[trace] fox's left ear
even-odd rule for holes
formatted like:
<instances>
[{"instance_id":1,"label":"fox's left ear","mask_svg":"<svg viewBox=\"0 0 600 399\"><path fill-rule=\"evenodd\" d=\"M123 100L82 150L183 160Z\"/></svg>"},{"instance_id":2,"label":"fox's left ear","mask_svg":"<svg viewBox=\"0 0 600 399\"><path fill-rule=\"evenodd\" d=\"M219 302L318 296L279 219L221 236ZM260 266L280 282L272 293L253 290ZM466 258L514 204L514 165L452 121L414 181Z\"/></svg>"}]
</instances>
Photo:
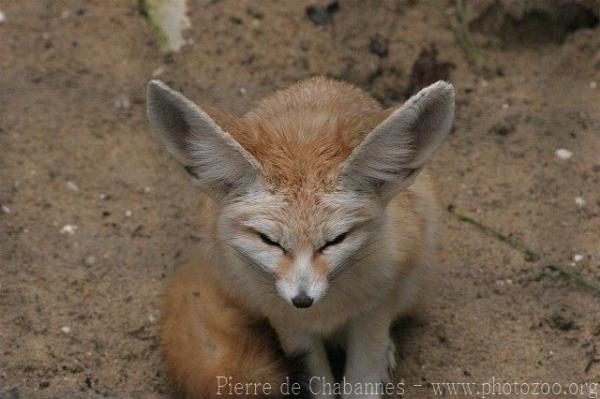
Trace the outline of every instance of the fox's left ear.
<instances>
[{"instance_id":1,"label":"fox's left ear","mask_svg":"<svg viewBox=\"0 0 600 399\"><path fill-rule=\"evenodd\" d=\"M170 88L160 81L152 80L147 87L147 115L154 132L161 140L167 149L184 167L201 189L216 200L220 201L244 190L259 178L260 166L253 156L244 149L231 135L216 124L211 117L195 104L180 93Z\"/></svg>"},{"instance_id":2,"label":"fox's left ear","mask_svg":"<svg viewBox=\"0 0 600 399\"><path fill-rule=\"evenodd\" d=\"M342 167L340 176L342 188L359 191L376 191L387 201L394 197L398 192L411 184L427 160L448 134L454 118L454 88L450 83L439 81L422 90L412 97L400 108L395 111L366 136L364 140L352 153Z\"/></svg>"}]
</instances>

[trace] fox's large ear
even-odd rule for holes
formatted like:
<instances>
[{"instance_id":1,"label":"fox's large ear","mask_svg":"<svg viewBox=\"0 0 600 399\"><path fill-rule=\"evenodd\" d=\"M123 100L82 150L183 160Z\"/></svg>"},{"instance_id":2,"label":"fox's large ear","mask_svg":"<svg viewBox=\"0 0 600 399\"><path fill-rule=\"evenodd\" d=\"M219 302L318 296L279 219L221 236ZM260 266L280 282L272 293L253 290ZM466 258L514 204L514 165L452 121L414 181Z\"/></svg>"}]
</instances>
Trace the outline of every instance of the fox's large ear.
<instances>
[{"instance_id":1,"label":"fox's large ear","mask_svg":"<svg viewBox=\"0 0 600 399\"><path fill-rule=\"evenodd\" d=\"M147 87L147 115L153 130L168 150L185 168L202 190L218 201L238 191L242 190L258 178L260 168L256 160L229 134L220 127L203 111L180 93L173 90L158 80L151 80Z\"/></svg>"},{"instance_id":2,"label":"fox's large ear","mask_svg":"<svg viewBox=\"0 0 600 399\"><path fill-rule=\"evenodd\" d=\"M450 83L439 81L421 90L412 97L400 108L395 111L366 136L364 140L352 153L348 159L342 166L340 177L343 188L360 191L376 191L386 200L393 198L399 191L409 186L430 156L448 134L454 118L454 88Z\"/></svg>"}]
</instances>

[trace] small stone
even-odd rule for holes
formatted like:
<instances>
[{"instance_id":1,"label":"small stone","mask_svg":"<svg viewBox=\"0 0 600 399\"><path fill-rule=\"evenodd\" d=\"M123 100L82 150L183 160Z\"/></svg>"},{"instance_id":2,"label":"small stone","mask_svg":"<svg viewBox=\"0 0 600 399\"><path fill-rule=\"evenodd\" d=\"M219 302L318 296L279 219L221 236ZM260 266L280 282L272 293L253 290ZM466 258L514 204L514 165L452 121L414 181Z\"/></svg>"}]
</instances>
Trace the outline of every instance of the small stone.
<instances>
[{"instance_id":1,"label":"small stone","mask_svg":"<svg viewBox=\"0 0 600 399\"><path fill-rule=\"evenodd\" d=\"M132 216L132 212L131 210L127 210L125 213L125 217L129 218L130 217Z\"/></svg>"},{"instance_id":2,"label":"small stone","mask_svg":"<svg viewBox=\"0 0 600 399\"><path fill-rule=\"evenodd\" d=\"M509 104L505 103L502 104L502 109L506 109L505 110L509 108Z\"/></svg>"},{"instance_id":3,"label":"small stone","mask_svg":"<svg viewBox=\"0 0 600 399\"><path fill-rule=\"evenodd\" d=\"M580 208L584 207L586 204L586 202L584 198L579 196L577 197L575 197L575 204Z\"/></svg>"},{"instance_id":4,"label":"small stone","mask_svg":"<svg viewBox=\"0 0 600 399\"><path fill-rule=\"evenodd\" d=\"M156 318L152 315L149 315L148 317L148 321L151 323L155 323L156 322Z\"/></svg>"},{"instance_id":5,"label":"small stone","mask_svg":"<svg viewBox=\"0 0 600 399\"><path fill-rule=\"evenodd\" d=\"M245 96L247 93L247 89L244 87L240 87L238 91L240 95Z\"/></svg>"},{"instance_id":6,"label":"small stone","mask_svg":"<svg viewBox=\"0 0 600 399\"><path fill-rule=\"evenodd\" d=\"M11 211L9 207L5 205L1 205L0 207L3 213L4 212L5 214L9 214Z\"/></svg>"},{"instance_id":7,"label":"small stone","mask_svg":"<svg viewBox=\"0 0 600 399\"><path fill-rule=\"evenodd\" d=\"M551 322L553 323L553 327L562 331L568 331L576 328L575 322L569 317L560 312L556 312L551 318Z\"/></svg>"},{"instance_id":8,"label":"small stone","mask_svg":"<svg viewBox=\"0 0 600 399\"><path fill-rule=\"evenodd\" d=\"M131 102L129 98L125 95L124 94L117 96L114 101L114 105L116 109L122 110L126 110L130 108L131 106Z\"/></svg>"},{"instance_id":9,"label":"small stone","mask_svg":"<svg viewBox=\"0 0 600 399\"><path fill-rule=\"evenodd\" d=\"M592 89L596 89L597 87L597 82L593 81L591 81L589 85L590 88Z\"/></svg>"},{"instance_id":10,"label":"small stone","mask_svg":"<svg viewBox=\"0 0 600 399\"><path fill-rule=\"evenodd\" d=\"M490 83L486 80L482 78L479 80L479 84L483 87L487 87L489 84Z\"/></svg>"},{"instance_id":11,"label":"small stone","mask_svg":"<svg viewBox=\"0 0 600 399\"><path fill-rule=\"evenodd\" d=\"M5 12L0 11L0 24L4 24L2 23L6 22L6 17L4 13Z\"/></svg>"},{"instance_id":12,"label":"small stone","mask_svg":"<svg viewBox=\"0 0 600 399\"><path fill-rule=\"evenodd\" d=\"M165 71L165 67L163 66L161 66L157 68L152 72L152 76L154 77L158 77L161 76L164 72Z\"/></svg>"},{"instance_id":13,"label":"small stone","mask_svg":"<svg viewBox=\"0 0 600 399\"><path fill-rule=\"evenodd\" d=\"M144 186L143 192L146 193L146 194L151 192L152 191L151 187L147 186L145 188Z\"/></svg>"},{"instance_id":14,"label":"small stone","mask_svg":"<svg viewBox=\"0 0 600 399\"><path fill-rule=\"evenodd\" d=\"M61 18L64 19L68 18L70 16L70 12L67 10L63 10L61 14Z\"/></svg>"},{"instance_id":15,"label":"small stone","mask_svg":"<svg viewBox=\"0 0 600 399\"><path fill-rule=\"evenodd\" d=\"M339 4L337 0L323 6L316 6L312 5L307 7L305 11L308 18L316 25L321 26L325 25L331 21L333 16L339 9Z\"/></svg>"},{"instance_id":16,"label":"small stone","mask_svg":"<svg viewBox=\"0 0 600 399\"><path fill-rule=\"evenodd\" d=\"M557 149L555 153L558 158L562 160L567 160L571 158L573 156L573 152L563 148L559 148L561 149Z\"/></svg>"},{"instance_id":17,"label":"small stone","mask_svg":"<svg viewBox=\"0 0 600 399\"><path fill-rule=\"evenodd\" d=\"M76 230L77 230L77 226L75 225L68 224L64 226L63 226L60 231L61 234L67 234L74 235Z\"/></svg>"},{"instance_id":18,"label":"small stone","mask_svg":"<svg viewBox=\"0 0 600 399\"><path fill-rule=\"evenodd\" d=\"M389 40L381 35L377 34L371 38L370 37L369 51L373 54L377 55L378 57L382 58L386 57L389 53Z\"/></svg>"},{"instance_id":19,"label":"small stone","mask_svg":"<svg viewBox=\"0 0 600 399\"><path fill-rule=\"evenodd\" d=\"M512 114L506 116L500 121L491 127L488 131L493 134L500 136L506 136L516 131L517 128L521 122L522 118L520 114Z\"/></svg>"},{"instance_id":20,"label":"small stone","mask_svg":"<svg viewBox=\"0 0 600 399\"><path fill-rule=\"evenodd\" d=\"M584 258L584 256L580 254L575 254L573 257L573 261L577 263L578 262L582 261Z\"/></svg>"},{"instance_id":21,"label":"small stone","mask_svg":"<svg viewBox=\"0 0 600 399\"><path fill-rule=\"evenodd\" d=\"M93 255L89 255L84 258L84 264L87 266L91 266L95 264L96 262L96 257Z\"/></svg>"},{"instance_id":22,"label":"small stone","mask_svg":"<svg viewBox=\"0 0 600 399\"><path fill-rule=\"evenodd\" d=\"M72 181L67 181L66 184L69 189L75 192L79 192L79 187Z\"/></svg>"},{"instance_id":23,"label":"small stone","mask_svg":"<svg viewBox=\"0 0 600 399\"><path fill-rule=\"evenodd\" d=\"M63 326L62 328L61 326L61 331L66 334L69 334L71 332L71 328L68 326Z\"/></svg>"}]
</instances>

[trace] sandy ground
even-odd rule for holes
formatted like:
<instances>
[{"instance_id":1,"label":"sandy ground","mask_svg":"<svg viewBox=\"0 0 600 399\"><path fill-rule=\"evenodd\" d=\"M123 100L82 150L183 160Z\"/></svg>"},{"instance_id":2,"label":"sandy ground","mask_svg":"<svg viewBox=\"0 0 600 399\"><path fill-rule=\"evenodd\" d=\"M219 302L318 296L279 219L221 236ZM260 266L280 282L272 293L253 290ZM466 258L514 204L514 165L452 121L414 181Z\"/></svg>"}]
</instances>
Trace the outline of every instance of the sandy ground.
<instances>
[{"instance_id":1,"label":"sandy ground","mask_svg":"<svg viewBox=\"0 0 600 399\"><path fill-rule=\"evenodd\" d=\"M499 38L488 33L474 32L483 57L483 68L472 68L436 6L418 1L376 2L343 1L329 23L319 27L306 17L306 2L191 1L189 43L177 55L163 56L143 19L139 16L135 1L18 1L0 0L7 21L0 26L0 246L0 398L169 398L156 337L161 289L180 256L199 240L197 208L201 197L151 135L144 114L144 86L154 74L201 103L210 103L240 114L265 93L310 76L323 74L351 81L388 104L403 100L413 63L422 49L435 43L441 61L454 64L450 77L458 90L455 130L431 163L442 189L442 203L523 240L544 254L542 261L527 262L520 252L447 214L438 288L426 315L395 330L399 346L399 376L407 383L407 398L435 397L429 383L443 381L585 383L600 381L600 299L594 292L544 268L548 260L556 260L594 282L600 282L600 86L600 32L600 28L574 30L565 36L540 33L535 41L520 40L517 34ZM388 42L388 54L382 58L370 51L370 40L376 36ZM574 154L564 161L554 154L561 147ZM581 197L586 205L577 206L575 197ZM584 257L572 264L576 253Z\"/></svg>"}]
</instances>

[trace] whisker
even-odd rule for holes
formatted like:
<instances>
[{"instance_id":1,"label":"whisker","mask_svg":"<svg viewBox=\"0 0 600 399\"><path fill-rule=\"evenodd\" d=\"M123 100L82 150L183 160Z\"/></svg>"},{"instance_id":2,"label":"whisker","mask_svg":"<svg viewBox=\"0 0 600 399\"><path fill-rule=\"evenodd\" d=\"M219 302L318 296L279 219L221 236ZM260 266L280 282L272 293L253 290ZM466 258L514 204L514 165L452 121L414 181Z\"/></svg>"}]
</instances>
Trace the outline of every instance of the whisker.
<instances>
[{"instance_id":1,"label":"whisker","mask_svg":"<svg viewBox=\"0 0 600 399\"><path fill-rule=\"evenodd\" d=\"M342 281L335 278L340 275L343 271L345 275L346 273L362 261L374 254L380 249L375 246L371 246L361 252L360 256L356 257L350 257L347 261L343 263L330 275L330 279L332 283Z\"/></svg>"},{"instance_id":2,"label":"whisker","mask_svg":"<svg viewBox=\"0 0 600 399\"><path fill-rule=\"evenodd\" d=\"M231 246L230 246L234 251L234 253L238 259L240 259L244 265L251 268L262 276L267 278L270 283L274 279L272 274L266 266L252 258L247 252L241 249Z\"/></svg>"}]
</instances>

